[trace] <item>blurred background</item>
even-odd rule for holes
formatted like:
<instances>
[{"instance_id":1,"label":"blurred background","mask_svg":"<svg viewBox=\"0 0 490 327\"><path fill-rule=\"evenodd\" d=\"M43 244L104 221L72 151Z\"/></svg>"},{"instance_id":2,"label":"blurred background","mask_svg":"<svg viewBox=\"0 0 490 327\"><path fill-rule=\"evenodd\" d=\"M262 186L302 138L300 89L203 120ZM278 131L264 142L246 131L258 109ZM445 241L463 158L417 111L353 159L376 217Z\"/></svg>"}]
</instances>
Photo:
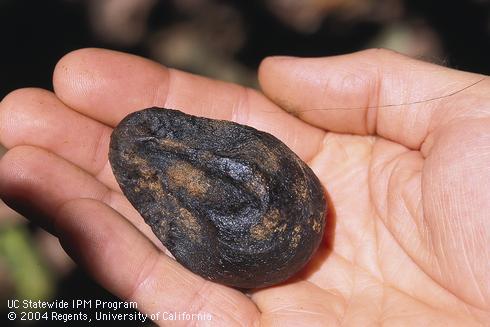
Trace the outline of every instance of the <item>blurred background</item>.
<instances>
[{"instance_id":1,"label":"blurred background","mask_svg":"<svg viewBox=\"0 0 490 327\"><path fill-rule=\"evenodd\" d=\"M257 88L256 71L261 60L268 55L324 56L342 54L372 47L390 48L417 58L460 69L486 74L490 74L490 0L445 1L399 0L268 0L262 1L160 0L0 0L0 97L19 87L38 87L52 89L51 76L56 61L69 51L84 47L104 47L145 56L169 66L204 75ZM6 300L14 298L51 299L114 299L111 295L97 285L67 257L56 239L18 215L0 202L0 316L6 317ZM29 325L41 326L53 324L38 322ZM0 147L0 156L6 151Z\"/></svg>"}]
</instances>

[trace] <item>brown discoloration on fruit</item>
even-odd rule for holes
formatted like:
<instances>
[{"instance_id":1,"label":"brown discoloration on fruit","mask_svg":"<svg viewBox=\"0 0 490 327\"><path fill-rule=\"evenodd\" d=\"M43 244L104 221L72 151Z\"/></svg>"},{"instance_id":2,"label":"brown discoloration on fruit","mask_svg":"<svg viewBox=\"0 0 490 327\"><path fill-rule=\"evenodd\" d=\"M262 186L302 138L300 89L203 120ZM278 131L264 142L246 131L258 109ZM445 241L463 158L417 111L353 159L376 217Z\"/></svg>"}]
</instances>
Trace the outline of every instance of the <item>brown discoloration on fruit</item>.
<instances>
[{"instance_id":1,"label":"brown discoloration on fruit","mask_svg":"<svg viewBox=\"0 0 490 327\"><path fill-rule=\"evenodd\" d=\"M185 151L186 147L184 146L186 145L181 142L180 142L170 139L161 139L157 141L165 148L170 149L176 151Z\"/></svg>"},{"instance_id":2,"label":"brown discoloration on fruit","mask_svg":"<svg viewBox=\"0 0 490 327\"><path fill-rule=\"evenodd\" d=\"M179 208L179 215L175 221L178 225L185 229L187 234L193 242L200 241L200 226L195 216L185 208Z\"/></svg>"},{"instance_id":3,"label":"brown discoloration on fruit","mask_svg":"<svg viewBox=\"0 0 490 327\"><path fill-rule=\"evenodd\" d=\"M263 162L263 166L268 168L268 170L272 172L276 172L280 167L280 166L277 155L274 150L269 148L262 143L260 142L256 142L255 146L257 147L256 151L259 151L263 156L264 161Z\"/></svg>"},{"instance_id":4,"label":"brown discoloration on fruit","mask_svg":"<svg viewBox=\"0 0 490 327\"><path fill-rule=\"evenodd\" d=\"M322 225L318 220L314 219L312 221L312 228L316 233L320 233L322 228Z\"/></svg>"},{"instance_id":5,"label":"brown discoloration on fruit","mask_svg":"<svg viewBox=\"0 0 490 327\"><path fill-rule=\"evenodd\" d=\"M162 185L155 170L148 166L147 162L143 159L137 156L128 159L133 165L140 167L139 173L141 177L136 182L136 186L134 189L135 191L140 192L144 189L150 190L155 198L163 198L164 192Z\"/></svg>"},{"instance_id":6,"label":"brown discoloration on fruit","mask_svg":"<svg viewBox=\"0 0 490 327\"><path fill-rule=\"evenodd\" d=\"M264 216L260 224L255 225L250 229L250 233L252 237L258 240L263 240L269 237L272 233L277 232L283 231L286 225L278 226L281 220L279 211L276 209L267 212Z\"/></svg>"},{"instance_id":7,"label":"brown discoloration on fruit","mask_svg":"<svg viewBox=\"0 0 490 327\"><path fill-rule=\"evenodd\" d=\"M199 197L205 195L209 188L210 182L203 172L203 171L185 162L179 162L169 167L167 173L169 184L175 187L183 188L187 190L191 195Z\"/></svg>"},{"instance_id":8,"label":"brown discoloration on fruit","mask_svg":"<svg viewBox=\"0 0 490 327\"><path fill-rule=\"evenodd\" d=\"M170 227L170 224L168 220L159 220L153 230L156 236L161 240L167 240Z\"/></svg>"},{"instance_id":9,"label":"brown discoloration on fruit","mask_svg":"<svg viewBox=\"0 0 490 327\"><path fill-rule=\"evenodd\" d=\"M302 181L300 181L295 184L294 183L293 193L294 191L297 195L297 196L306 201L308 199L309 195L309 191L307 185Z\"/></svg>"},{"instance_id":10,"label":"brown discoloration on fruit","mask_svg":"<svg viewBox=\"0 0 490 327\"><path fill-rule=\"evenodd\" d=\"M311 257L321 241L325 223L326 203L322 186L309 167L281 142L273 136L249 127L226 121L213 120L191 116L177 111L158 108L151 108L128 115L115 129L111 137L109 157L114 174L123 192L179 263L207 279L227 285L243 288L251 288L269 286L285 280L301 269Z\"/></svg>"},{"instance_id":11,"label":"brown discoloration on fruit","mask_svg":"<svg viewBox=\"0 0 490 327\"><path fill-rule=\"evenodd\" d=\"M296 225L293 230L293 231L290 244L289 244L291 248L296 248L298 245L301 239L301 231L302 229L300 225Z\"/></svg>"}]
</instances>

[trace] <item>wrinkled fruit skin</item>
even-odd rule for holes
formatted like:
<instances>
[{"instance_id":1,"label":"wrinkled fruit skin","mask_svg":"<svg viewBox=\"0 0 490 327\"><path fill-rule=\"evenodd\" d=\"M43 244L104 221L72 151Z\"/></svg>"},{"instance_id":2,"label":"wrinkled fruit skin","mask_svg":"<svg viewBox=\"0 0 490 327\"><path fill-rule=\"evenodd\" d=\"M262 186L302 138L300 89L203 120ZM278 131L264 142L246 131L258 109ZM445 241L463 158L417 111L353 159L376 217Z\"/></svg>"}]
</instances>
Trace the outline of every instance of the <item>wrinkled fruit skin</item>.
<instances>
[{"instance_id":1,"label":"wrinkled fruit skin","mask_svg":"<svg viewBox=\"0 0 490 327\"><path fill-rule=\"evenodd\" d=\"M195 273L212 281L239 288L252 288L268 286L284 281L302 268L309 260L321 242L325 225L326 203L323 189L318 179L307 165L303 162L283 143L273 136L250 127L227 121L214 120L187 115L179 111L160 108L150 108L127 115L116 128L111 137L109 158L115 176L125 195L150 226L155 234L180 263Z\"/></svg>"}]
</instances>

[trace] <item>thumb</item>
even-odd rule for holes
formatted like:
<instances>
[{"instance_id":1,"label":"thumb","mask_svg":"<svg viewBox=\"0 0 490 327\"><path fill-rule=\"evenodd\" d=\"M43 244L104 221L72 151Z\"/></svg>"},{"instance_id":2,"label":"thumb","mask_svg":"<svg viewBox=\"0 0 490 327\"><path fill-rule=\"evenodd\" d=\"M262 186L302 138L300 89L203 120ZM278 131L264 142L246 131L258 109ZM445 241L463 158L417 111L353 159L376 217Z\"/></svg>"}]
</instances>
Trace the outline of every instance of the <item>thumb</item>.
<instances>
[{"instance_id":1,"label":"thumb","mask_svg":"<svg viewBox=\"0 0 490 327\"><path fill-rule=\"evenodd\" d=\"M259 80L264 93L276 103L311 124L335 132L361 134L376 134L414 149L418 149L431 131L447 123L458 119L475 118L480 115L489 117L490 111L474 105L476 101L468 101L469 98L490 97L484 94L480 85L484 76L459 71L412 59L391 51L382 49L373 49L340 56L316 58L270 57L263 61L259 70Z\"/></svg>"}]
</instances>

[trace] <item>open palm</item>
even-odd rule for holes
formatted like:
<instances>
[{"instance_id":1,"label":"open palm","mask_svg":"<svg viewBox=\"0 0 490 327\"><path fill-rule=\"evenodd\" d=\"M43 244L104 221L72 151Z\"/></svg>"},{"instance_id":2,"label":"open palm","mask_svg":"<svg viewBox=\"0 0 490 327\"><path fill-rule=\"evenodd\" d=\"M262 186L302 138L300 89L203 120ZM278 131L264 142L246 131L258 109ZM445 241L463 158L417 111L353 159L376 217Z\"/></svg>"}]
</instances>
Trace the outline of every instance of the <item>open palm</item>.
<instances>
[{"instance_id":1,"label":"open palm","mask_svg":"<svg viewBox=\"0 0 490 327\"><path fill-rule=\"evenodd\" d=\"M0 195L8 204L57 235L65 249L106 288L124 300L137 301L139 310L145 313L168 312L210 313L213 325L315 326L413 325L468 326L490 324L490 91L486 80L460 93L436 100L429 99L451 94L482 79L479 75L460 72L417 61L383 50L372 50L344 56L317 59L269 58L260 66L260 81L267 98L258 92L235 85L211 80L167 68L135 56L98 49L85 49L68 54L57 65L54 75L54 93L38 89L21 89L10 94L0 103L0 140L9 150L0 163ZM283 284L244 294L236 290L207 281L189 272L170 257L140 216L120 192L107 160L109 138L113 127L130 112L152 106L174 108L196 115L236 121L273 134L283 141L310 165L328 191L330 204L325 241L311 263L293 279Z\"/></svg>"}]
</instances>

